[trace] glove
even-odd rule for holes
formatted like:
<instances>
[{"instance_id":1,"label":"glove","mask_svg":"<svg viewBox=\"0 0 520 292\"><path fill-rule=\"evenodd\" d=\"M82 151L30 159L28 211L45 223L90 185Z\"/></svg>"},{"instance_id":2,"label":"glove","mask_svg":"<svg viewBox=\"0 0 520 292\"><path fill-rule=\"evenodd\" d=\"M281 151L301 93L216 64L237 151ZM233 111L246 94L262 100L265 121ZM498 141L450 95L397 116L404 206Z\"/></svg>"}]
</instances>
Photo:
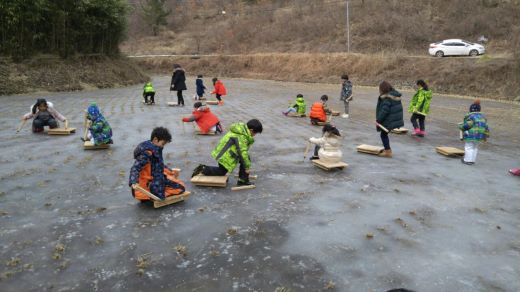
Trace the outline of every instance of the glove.
<instances>
[{"instance_id":1,"label":"glove","mask_svg":"<svg viewBox=\"0 0 520 292\"><path fill-rule=\"evenodd\" d=\"M181 121L186 122L190 122L189 118L185 117L181 119L183 120Z\"/></svg>"}]
</instances>

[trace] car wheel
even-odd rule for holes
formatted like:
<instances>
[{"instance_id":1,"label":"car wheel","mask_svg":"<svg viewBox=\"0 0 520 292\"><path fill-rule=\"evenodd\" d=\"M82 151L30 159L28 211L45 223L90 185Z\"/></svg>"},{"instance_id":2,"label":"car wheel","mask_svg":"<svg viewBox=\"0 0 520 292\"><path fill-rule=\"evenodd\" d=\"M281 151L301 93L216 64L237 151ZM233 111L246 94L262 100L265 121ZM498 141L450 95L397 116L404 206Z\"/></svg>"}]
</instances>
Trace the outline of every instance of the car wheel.
<instances>
[{"instance_id":1,"label":"car wheel","mask_svg":"<svg viewBox=\"0 0 520 292\"><path fill-rule=\"evenodd\" d=\"M443 57L444 55L443 51L437 51L435 54L436 57Z\"/></svg>"},{"instance_id":2,"label":"car wheel","mask_svg":"<svg viewBox=\"0 0 520 292\"><path fill-rule=\"evenodd\" d=\"M469 55L473 57L478 56L478 54L479 54L477 50L471 50L469 54Z\"/></svg>"}]
</instances>

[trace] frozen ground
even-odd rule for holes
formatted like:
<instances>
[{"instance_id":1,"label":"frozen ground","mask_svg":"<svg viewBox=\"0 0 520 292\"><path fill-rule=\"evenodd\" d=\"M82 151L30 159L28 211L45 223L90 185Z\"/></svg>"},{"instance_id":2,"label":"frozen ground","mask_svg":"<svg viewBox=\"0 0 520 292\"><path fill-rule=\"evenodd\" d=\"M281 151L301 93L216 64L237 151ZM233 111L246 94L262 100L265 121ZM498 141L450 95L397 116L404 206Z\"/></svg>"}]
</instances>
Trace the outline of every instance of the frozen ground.
<instances>
[{"instance_id":1,"label":"frozen ground","mask_svg":"<svg viewBox=\"0 0 520 292\"><path fill-rule=\"evenodd\" d=\"M28 124L20 134L14 134L20 118L39 95L0 96L0 185L0 291L119 291L157 291L163 288L172 291L270 291L283 287L298 291L336 290L341 291L385 291L391 288L404 287L421 291L520 291L520 178L508 175L507 169L519 166L520 106L486 101L482 105L492 128L492 139L482 146L476 166L465 166L457 159L447 158L435 153L434 147L440 145L462 147L456 127L470 104L471 100L435 95L431 115L427 120L428 136L420 141L408 136L390 136L395 158L387 159L356 153L354 148L361 143L380 145L380 140L372 123L377 95L374 88L355 88L351 119L334 118L334 122L342 130L344 159L350 166L345 170L327 173L302 160L306 137L320 136L320 128L310 126L307 119L285 118L280 113L297 93L303 93L309 105L323 93L331 95L333 108L340 109L337 85L289 83L246 80L225 80L230 95L224 107L212 107L227 128L231 122L257 117L264 123L264 130L251 150L254 173L259 175L256 189L236 193L226 189L197 188L188 183L191 170L199 163L213 163L209 154L219 137L193 135L191 125L182 126L179 119L191 111L193 85L187 96L187 108L171 108L164 104L174 96L168 92L169 77L156 77L153 82L158 90L155 107L141 105L141 86L85 92L45 94L79 131L75 135L58 137L30 133ZM165 160L182 169L181 176L193 194L187 202L155 210L139 204L131 197L127 182L134 146L148 138L154 126L167 126L175 138L165 149ZM83 111L90 101L96 101L113 127L115 145L108 151L83 151L81 141ZM412 94L405 92L405 107Z\"/></svg>"}]
</instances>

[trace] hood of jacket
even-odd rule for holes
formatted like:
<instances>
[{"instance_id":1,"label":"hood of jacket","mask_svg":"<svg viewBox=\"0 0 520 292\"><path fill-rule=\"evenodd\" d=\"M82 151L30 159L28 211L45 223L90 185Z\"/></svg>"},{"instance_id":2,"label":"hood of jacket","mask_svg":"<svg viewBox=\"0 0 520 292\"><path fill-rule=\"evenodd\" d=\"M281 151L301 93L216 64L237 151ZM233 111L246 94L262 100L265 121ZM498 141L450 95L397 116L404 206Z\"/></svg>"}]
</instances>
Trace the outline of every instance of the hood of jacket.
<instances>
[{"instance_id":1,"label":"hood of jacket","mask_svg":"<svg viewBox=\"0 0 520 292\"><path fill-rule=\"evenodd\" d=\"M194 111L201 112L210 112L210 108L208 106L202 105L204 106L201 106Z\"/></svg>"},{"instance_id":2,"label":"hood of jacket","mask_svg":"<svg viewBox=\"0 0 520 292\"><path fill-rule=\"evenodd\" d=\"M150 140L148 140L141 143L135 148L134 153L134 159L136 159L140 156L144 154L148 155L150 154L145 152L151 152L152 154L151 155L157 159L160 160L162 159L162 148L153 144Z\"/></svg>"},{"instance_id":3,"label":"hood of jacket","mask_svg":"<svg viewBox=\"0 0 520 292\"><path fill-rule=\"evenodd\" d=\"M383 99L385 99L385 98L397 101L400 101L401 99L402 94L396 90L395 89L386 94L381 95L380 97Z\"/></svg>"},{"instance_id":4,"label":"hood of jacket","mask_svg":"<svg viewBox=\"0 0 520 292\"><path fill-rule=\"evenodd\" d=\"M237 122L239 123L235 123L231 124L230 129L231 132L235 134L244 136L247 140L249 145L253 144L254 143L254 139L250 132L250 130L248 129L246 124L241 122Z\"/></svg>"},{"instance_id":5,"label":"hood of jacket","mask_svg":"<svg viewBox=\"0 0 520 292\"><path fill-rule=\"evenodd\" d=\"M89 119L95 122L97 121L104 120L104 118L96 104L91 104L87 109L88 120Z\"/></svg>"}]
</instances>

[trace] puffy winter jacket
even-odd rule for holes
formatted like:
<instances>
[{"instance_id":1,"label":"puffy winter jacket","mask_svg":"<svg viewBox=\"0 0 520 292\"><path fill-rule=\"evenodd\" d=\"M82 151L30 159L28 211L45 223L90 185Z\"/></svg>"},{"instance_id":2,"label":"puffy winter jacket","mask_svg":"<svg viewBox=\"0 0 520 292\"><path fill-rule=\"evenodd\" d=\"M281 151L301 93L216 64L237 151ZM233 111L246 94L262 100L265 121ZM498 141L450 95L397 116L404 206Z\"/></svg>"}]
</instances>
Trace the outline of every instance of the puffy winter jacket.
<instances>
[{"instance_id":1,"label":"puffy winter jacket","mask_svg":"<svg viewBox=\"0 0 520 292\"><path fill-rule=\"evenodd\" d=\"M409 104L408 111L410 113L418 113L423 115L426 116L429 114L430 104L432 97L432 92L431 90L427 90L420 88L417 92L413 97Z\"/></svg>"},{"instance_id":2,"label":"puffy winter jacket","mask_svg":"<svg viewBox=\"0 0 520 292\"><path fill-rule=\"evenodd\" d=\"M393 90L387 94L381 95L378 99L376 110L376 121L390 131L395 128L404 127L403 114L403 108L401 100L401 95L397 90ZM378 126L377 131L381 130Z\"/></svg>"},{"instance_id":3,"label":"puffy winter jacket","mask_svg":"<svg viewBox=\"0 0 520 292\"><path fill-rule=\"evenodd\" d=\"M178 91L187 90L186 84L185 82L186 78L185 76L185 72L182 68L178 68L174 70L172 77L170 90L174 91Z\"/></svg>"},{"instance_id":4,"label":"puffy winter jacket","mask_svg":"<svg viewBox=\"0 0 520 292\"><path fill-rule=\"evenodd\" d=\"M487 139L489 136L489 128L487 122L487 120L483 114L479 112L472 112L465 115L463 123L458 125L460 130L464 131L463 136L464 141L479 141Z\"/></svg>"},{"instance_id":5,"label":"puffy winter jacket","mask_svg":"<svg viewBox=\"0 0 520 292\"><path fill-rule=\"evenodd\" d=\"M47 105L48 105L47 111L53 116L53 118L62 122L63 122L67 119L55 109L52 102L47 101ZM35 105L31 106L30 111L23 116L24 119L27 120L33 118L37 115L39 111L37 107L36 108L36 112L34 113L33 114L32 110L34 106Z\"/></svg>"},{"instance_id":6,"label":"puffy winter jacket","mask_svg":"<svg viewBox=\"0 0 520 292\"><path fill-rule=\"evenodd\" d=\"M298 114L305 115L306 111L306 105L305 101L303 97L297 97L295 103L291 106L296 109Z\"/></svg>"},{"instance_id":7,"label":"puffy winter jacket","mask_svg":"<svg viewBox=\"0 0 520 292\"><path fill-rule=\"evenodd\" d=\"M144 86L143 89L143 93L154 93L155 91L151 82L147 82Z\"/></svg>"},{"instance_id":8,"label":"puffy winter jacket","mask_svg":"<svg viewBox=\"0 0 520 292\"><path fill-rule=\"evenodd\" d=\"M203 80L201 78L197 78L196 81L196 92L198 96L202 97L204 95L206 87L203 84Z\"/></svg>"},{"instance_id":9,"label":"puffy winter jacket","mask_svg":"<svg viewBox=\"0 0 520 292\"><path fill-rule=\"evenodd\" d=\"M340 141L341 138L333 134L326 133L320 138L315 138L313 137L308 140L312 143L318 145L321 147L318 152L319 160L332 163L339 162L342 160L342 152L340 149L341 144Z\"/></svg>"},{"instance_id":10,"label":"puffy winter jacket","mask_svg":"<svg viewBox=\"0 0 520 292\"><path fill-rule=\"evenodd\" d=\"M231 173L241 161L243 163L245 168L249 170L251 163L248 152L249 147L254 143L254 139L245 123L239 122L231 125L229 131L224 135L215 149L211 153L212 157L216 159L217 162L226 168Z\"/></svg>"},{"instance_id":11,"label":"puffy winter jacket","mask_svg":"<svg viewBox=\"0 0 520 292\"><path fill-rule=\"evenodd\" d=\"M326 122L327 121L326 112L326 107L324 103L322 102L314 102L311 108L310 115L309 114L310 119L316 119L322 122Z\"/></svg>"},{"instance_id":12,"label":"puffy winter jacket","mask_svg":"<svg viewBox=\"0 0 520 292\"><path fill-rule=\"evenodd\" d=\"M222 96L225 96L227 93L227 91L223 83L219 80L217 80L214 85L214 91L213 89L212 94L218 94Z\"/></svg>"},{"instance_id":13,"label":"puffy winter jacket","mask_svg":"<svg viewBox=\"0 0 520 292\"><path fill-rule=\"evenodd\" d=\"M112 137L112 130L109 124L103 116L99 110L98 106L92 103L87 110L87 118L91 121L91 125L89 128L91 134L94 139L94 145L106 144L110 142Z\"/></svg>"},{"instance_id":14,"label":"puffy winter jacket","mask_svg":"<svg viewBox=\"0 0 520 292\"><path fill-rule=\"evenodd\" d=\"M197 124L199 128L202 133L207 133L212 127L216 125L219 121L218 117L214 114L213 114L209 108L210 107L202 106L192 112L192 116L186 119L182 120L186 122L191 122L195 121Z\"/></svg>"}]
</instances>

